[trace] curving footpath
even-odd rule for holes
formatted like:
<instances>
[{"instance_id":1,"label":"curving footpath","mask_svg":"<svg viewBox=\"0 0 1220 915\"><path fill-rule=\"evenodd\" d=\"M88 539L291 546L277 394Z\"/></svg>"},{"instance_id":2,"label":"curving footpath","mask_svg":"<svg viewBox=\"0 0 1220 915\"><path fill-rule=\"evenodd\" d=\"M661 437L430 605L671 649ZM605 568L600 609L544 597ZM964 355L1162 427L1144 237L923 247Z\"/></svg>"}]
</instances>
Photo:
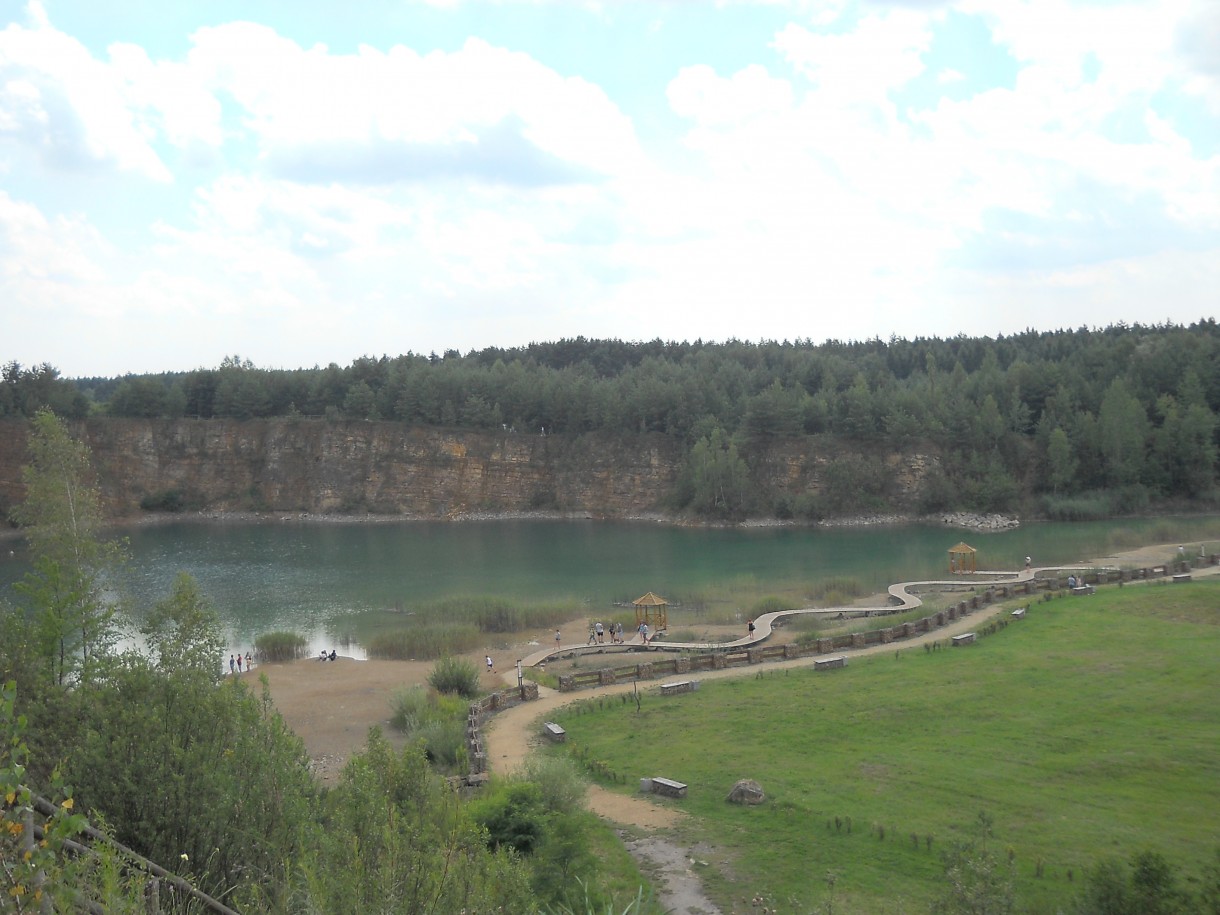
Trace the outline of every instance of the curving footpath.
<instances>
[{"instance_id":1,"label":"curving footpath","mask_svg":"<svg viewBox=\"0 0 1220 915\"><path fill-rule=\"evenodd\" d=\"M649 651L681 652L685 653L747 648L766 641L772 634L778 620L804 615L848 618L882 616L900 613L919 608L923 602L911 589L950 588L968 586L979 586L1027 581L1042 574L1083 568L1078 564L1071 566L1048 566L1014 572L996 571L981 571L959 579L911 581L891 585L887 592L894 603L881 607L858 607L807 608L768 612L755 618L755 633L725 642L675 642L650 640L646 645L637 632L622 643L570 644L536 651L522 660L522 667L538 667L556 657L566 658L588 654L601 654ZM515 679L505 677L507 682L515 685Z\"/></svg>"}]
</instances>

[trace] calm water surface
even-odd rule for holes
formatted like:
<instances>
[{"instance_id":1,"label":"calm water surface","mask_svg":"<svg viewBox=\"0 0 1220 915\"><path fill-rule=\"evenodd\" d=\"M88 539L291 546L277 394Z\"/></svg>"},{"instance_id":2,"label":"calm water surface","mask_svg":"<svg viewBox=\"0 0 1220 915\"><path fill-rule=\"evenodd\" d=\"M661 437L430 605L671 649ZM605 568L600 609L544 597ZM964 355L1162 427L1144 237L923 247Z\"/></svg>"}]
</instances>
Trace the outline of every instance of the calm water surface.
<instances>
[{"instance_id":1,"label":"calm water surface","mask_svg":"<svg viewBox=\"0 0 1220 915\"><path fill-rule=\"evenodd\" d=\"M342 653L363 656L350 631L352 615L369 610L410 610L413 604L461 595L501 595L523 600L575 599L596 612L651 590L674 601L692 602L709 590L782 590L840 575L857 579L865 588L880 590L892 582L943 576L949 548L963 539L979 551L979 569L1016 569L1030 553L1038 564L1065 563L1107 554L1114 523L1030 524L1012 531L985 534L925 525L823 529L785 527L709 529L642 523L504 520L454 523L177 522L126 529L133 561L127 590L132 607L145 608L167 595L179 570L193 575L225 623L235 646L249 645L258 633L282 628L308 633L315 650L339 644ZM0 562L0 586L4 591L29 568L20 543L9 543ZM1133 536L1155 533L1156 520L1122 521Z\"/></svg>"}]
</instances>

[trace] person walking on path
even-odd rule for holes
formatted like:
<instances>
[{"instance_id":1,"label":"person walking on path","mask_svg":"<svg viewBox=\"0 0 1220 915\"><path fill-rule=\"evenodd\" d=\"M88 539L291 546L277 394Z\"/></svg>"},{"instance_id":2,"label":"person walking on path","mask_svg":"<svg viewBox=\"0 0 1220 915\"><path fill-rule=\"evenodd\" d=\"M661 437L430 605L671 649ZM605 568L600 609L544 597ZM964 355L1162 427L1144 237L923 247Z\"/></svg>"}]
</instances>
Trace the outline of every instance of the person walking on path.
<instances>
[{"instance_id":1,"label":"person walking on path","mask_svg":"<svg viewBox=\"0 0 1220 915\"><path fill-rule=\"evenodd\" d=\"M600 620L595 623L596 641L599 645L604 643L604 627Z\"/></svg>"},{"instance_id":2,"label":"person walking on path","mask_svg":"<svg viewBox=\"0 0 1220 915\"><path fill-rule=\"evenodd\" d=\"M756 628L755 624L752 618L748 620L748 634L750 638L753 638Z\"/></svg>"},{"instance_id":3,"label":"person walking on path","mask_svg":"<svg viewBox=\"0 0 1220 915\"><path fill-rule=\"evenodd\" d=\"M487 669L488 673L494 673L494 663L492 657L488 654L485 659Z\"/></svg>"}]
</instances>

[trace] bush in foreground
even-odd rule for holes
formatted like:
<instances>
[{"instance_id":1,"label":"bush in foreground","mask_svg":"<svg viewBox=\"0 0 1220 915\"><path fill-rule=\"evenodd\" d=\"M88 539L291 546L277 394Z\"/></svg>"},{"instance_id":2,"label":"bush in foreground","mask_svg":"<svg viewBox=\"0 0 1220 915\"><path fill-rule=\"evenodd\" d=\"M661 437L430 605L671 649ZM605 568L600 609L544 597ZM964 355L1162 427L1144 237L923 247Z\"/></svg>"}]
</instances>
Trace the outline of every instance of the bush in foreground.
<instances>
[{"instance_id":1,"label":"bush in foreground","mask_svg":"<svg viewBox=\"0 0 1220 915\"><path fill-rule=\"evenodd\" d=\"M467 699L474 699L480 693L479 673L474 664L464 659L447 656L439 660L428 677L428 682L437 692L455 694Z\"/></svg>"}]
</instances>

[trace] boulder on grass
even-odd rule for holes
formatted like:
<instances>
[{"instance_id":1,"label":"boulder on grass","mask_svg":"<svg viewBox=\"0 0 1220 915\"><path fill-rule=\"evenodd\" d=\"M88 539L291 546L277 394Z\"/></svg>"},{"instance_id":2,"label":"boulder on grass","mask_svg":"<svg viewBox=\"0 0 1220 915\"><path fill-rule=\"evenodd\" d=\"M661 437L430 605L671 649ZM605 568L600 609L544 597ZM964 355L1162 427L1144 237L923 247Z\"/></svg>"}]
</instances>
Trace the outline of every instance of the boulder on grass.
<instances>
[{"instance_id":1,"label":"boulder on grass","mask_svg":"<svg viewBox=\"0 0 1220 915\"><path fill-rule=\"evenodd\" d=\"M729 802L738 804L755 805L763 803L765 799L765 794L760 784L752 779L742 779L735 784L726 799Z\"/></svg>"}]
</instances>

